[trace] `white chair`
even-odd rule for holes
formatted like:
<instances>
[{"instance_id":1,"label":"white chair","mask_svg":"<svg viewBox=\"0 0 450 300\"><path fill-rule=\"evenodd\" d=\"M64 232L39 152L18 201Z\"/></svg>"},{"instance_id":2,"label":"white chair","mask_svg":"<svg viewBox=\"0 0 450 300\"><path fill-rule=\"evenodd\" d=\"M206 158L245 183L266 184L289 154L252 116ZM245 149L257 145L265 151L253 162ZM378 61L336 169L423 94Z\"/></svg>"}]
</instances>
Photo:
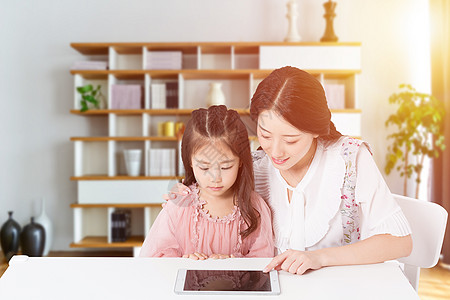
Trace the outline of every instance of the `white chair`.
<instances>
[{"instance_id":1,"label":"white chair","mask_svg":"<svg viewBox=\"0 0 450 300\"><path fill-rule=\"evenodd\" d=\"M399 195L394 195L395 199L401 208L410 225L412 232L413 248L411 254L407 257L402 258L397 261L404 263L404 272L409 281L416 291L418 290L419 277L420 273L420 268L430 268L436 265L439 259L446 227L448 213L444 208L437 204L425 201Z\"/></svg>"}]
</instances>

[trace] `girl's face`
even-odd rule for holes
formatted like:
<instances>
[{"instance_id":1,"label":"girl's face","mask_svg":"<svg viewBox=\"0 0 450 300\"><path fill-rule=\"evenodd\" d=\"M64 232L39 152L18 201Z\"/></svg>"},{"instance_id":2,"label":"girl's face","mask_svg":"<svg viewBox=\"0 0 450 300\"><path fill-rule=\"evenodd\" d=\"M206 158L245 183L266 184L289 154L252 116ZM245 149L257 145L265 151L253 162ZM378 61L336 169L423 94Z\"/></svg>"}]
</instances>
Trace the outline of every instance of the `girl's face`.
<instances>
[{"instance_id":1,"label":"girl's face","mask_svg":"<svg viewBox=\"0 0 450 300\"><path fill-rule=\"evenodd\" d=\"M289 123L278 114L271 110L265 110L260 113L258 117L257 132L258 139L262 148L271 159L274 167L280 170L288 170L297 165L309 150L314 139L319 136L301 131Z\"/></svg>"},{"instance_id":2,"label":"girl's face","mask_svg":"<svg viewBox=\"0 0 450 300\"><path fill-rule=\"evenodd\" d=\"M191 162L195 178L203 195L213 197L228 197L233 196L234 192L231 188L235 182L237 177L240 165L239 157L235 156L228 146L224 142L216 140L218 141L208 143L200 148L198 150L192 157Z\"/></svg>"}]
</instances>

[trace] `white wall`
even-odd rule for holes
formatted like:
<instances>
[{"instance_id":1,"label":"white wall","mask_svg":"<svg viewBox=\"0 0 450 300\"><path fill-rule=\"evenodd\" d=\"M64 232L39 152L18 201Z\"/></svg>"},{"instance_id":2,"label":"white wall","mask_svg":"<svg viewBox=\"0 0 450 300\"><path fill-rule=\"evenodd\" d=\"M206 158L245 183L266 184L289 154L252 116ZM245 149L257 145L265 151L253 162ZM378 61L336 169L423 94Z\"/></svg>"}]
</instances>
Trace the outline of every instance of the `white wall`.
<instances>
[{"instance_id":1,"label":"white wall","mask_svg":"<svg viewBox=\"0 0 450 300\"><path fill-rule=\"evenodd\" d=\"M53 250L68 250L72 237L72 211L68 206L76 201L76 183L68 180L73 173L73 146L68 137L96 135L95 121L70 114L73 102L73 79L69 72L70 64L81 57L68 45L72 42L224 41L282 41L287 33L286 1L274 0L164 0L95 0L37 1L2 1L0 12L0 140L0 224L7 220L7 210L14 210L15 219L24 226L39 210L39 198L43 196L47 199L47 212L54 222L55 230ZM393 109L388 106L387 99L400 83L409 83L424 91L429 91L428 48L427 36L420 32L422 19L428 17L427 0L338 0L335 30L340 41L362 41L362 61L363 71L360 77L359 94L363 111L362 135L373 147L376 162L383 169L386 145L386 132L384 125L386 114ZM318 41L323 34L325 25L322 2L315 0L301 0L299 4L299 31L304 41ZM401 182L397 176L388 176L387 180L393 192L401 192Z\"/></svg>"}]
</instances>

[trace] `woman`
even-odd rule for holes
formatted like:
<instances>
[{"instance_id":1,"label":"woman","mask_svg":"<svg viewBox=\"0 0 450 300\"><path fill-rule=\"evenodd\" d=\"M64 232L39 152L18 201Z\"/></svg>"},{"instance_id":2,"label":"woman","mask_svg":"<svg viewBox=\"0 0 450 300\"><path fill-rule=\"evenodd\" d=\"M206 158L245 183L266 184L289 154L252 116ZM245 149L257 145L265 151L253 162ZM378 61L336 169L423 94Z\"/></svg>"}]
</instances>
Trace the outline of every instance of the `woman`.
<instances>
[{"instance_id":1,"label":"woman","mask_svg":"<svg viewBox=\"0 0 450 300\"><path fill-rule=\"evenodd\" d=\"M291 273L302 274L309 269L316 269L326 266L377 263L410 255L412 244L409 226L400 208L396 203L373 160L366 144L341 135L330 120L331 116L322 86L315 78L306 72L292 67L285 67L274 71L260 83L252 99L250 112L252 117L257 123L257 135L262 149L254 155L254 165L256 190L268 203L273 213L273 227L278 254L264 270L268 271L273 268L285 270Z\"/></svg>"}]
</instances>

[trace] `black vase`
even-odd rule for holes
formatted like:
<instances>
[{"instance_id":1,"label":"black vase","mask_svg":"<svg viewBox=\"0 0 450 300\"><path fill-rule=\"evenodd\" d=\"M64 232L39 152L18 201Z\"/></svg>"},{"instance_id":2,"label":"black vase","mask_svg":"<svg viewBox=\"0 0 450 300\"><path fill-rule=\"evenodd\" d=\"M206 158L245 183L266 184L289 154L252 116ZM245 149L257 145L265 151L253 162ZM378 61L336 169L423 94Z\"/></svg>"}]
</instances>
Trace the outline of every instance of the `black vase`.
<instances>
[{"instance_id":1,"label":"black vase","mask_svg":"<svg viewBox=\"0 0 450 300\"><path fill-rule=\"evenodd\" d=\"M1 246L5 257L8 262L13 255L17 254L19 247L21 227L12 217L13 212L9 210L9 219L5 222L1 228L0 235Z\"/></svg>"},{"instance_id":2,"label":"black vase","mask_svg":"<svg viewBox=\"0 0 450 300\"><path fill-rule=\"evenodd\" d=\"M30 256L42 256L43 254L45 243L45 230L43 226L39 224L34 222L34 217L31 217L31 222L23 228L20 238L22 250L22 254Z\"/></svg>"}]
</instances>

